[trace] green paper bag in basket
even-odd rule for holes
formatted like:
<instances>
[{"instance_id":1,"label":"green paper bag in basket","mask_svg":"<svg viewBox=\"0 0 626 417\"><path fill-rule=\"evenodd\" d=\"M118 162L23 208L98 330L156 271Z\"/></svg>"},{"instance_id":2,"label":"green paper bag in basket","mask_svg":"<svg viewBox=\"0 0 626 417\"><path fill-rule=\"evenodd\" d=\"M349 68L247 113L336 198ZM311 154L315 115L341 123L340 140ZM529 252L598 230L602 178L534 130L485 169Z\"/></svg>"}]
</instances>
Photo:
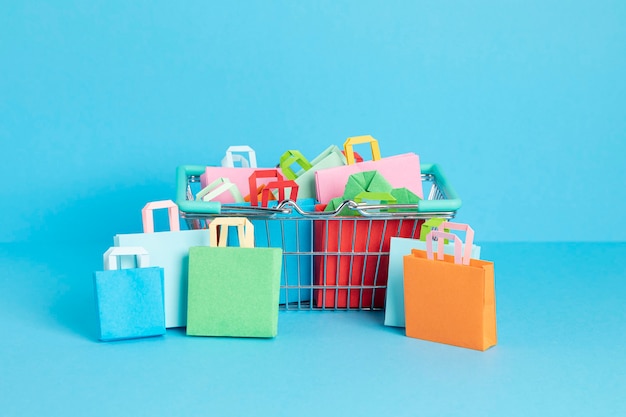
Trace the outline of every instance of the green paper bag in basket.
<instances>
[{"instance_id":1,"label":"green paper bag in basket","mask_svg":"<svg viewBox=\"0 0 626 417\"><path fill-rule=\"evenodd\" d=\"M248 219L241 217L215 218L209 225L211 247L191 247L189 253L188 312L187 319L187 334L197 336L262 337L274 337L277 333L280 282L282 261L282 248L262 248L254 247L254 227ZM237 226L239 247L226 246L228 239L228 226Z\"/></svg>"}]
</instances>

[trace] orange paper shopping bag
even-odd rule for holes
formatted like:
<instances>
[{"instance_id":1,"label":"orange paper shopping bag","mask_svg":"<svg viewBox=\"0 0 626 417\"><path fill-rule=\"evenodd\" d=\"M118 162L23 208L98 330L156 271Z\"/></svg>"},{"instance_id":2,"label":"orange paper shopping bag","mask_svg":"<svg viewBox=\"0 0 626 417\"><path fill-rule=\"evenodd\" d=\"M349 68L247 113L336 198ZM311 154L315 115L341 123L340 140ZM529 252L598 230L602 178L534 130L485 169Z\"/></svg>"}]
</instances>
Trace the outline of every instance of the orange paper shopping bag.
<instances>
[{"instance_id":1,"label":"orange paper shopping bag","mask_svg":"<svg viewBox=\"0 0 626 417\"><path fill-rule=\"evenodd\" d=\"M483 351L497 344L496 324L494 266L492 262L470 258L468 254L462 254L462 244L457 235L440 231L431 231L426 238L426 250L413 250L411 254L404 257L404 284L406 336ZM454 255L443 254L444 239L454 240L455 250ZM474 232L467 225L466 247L470 247ZM433 238L437 238L438 247L436 260L433 251Z\"/></svg>"}]
</instances>

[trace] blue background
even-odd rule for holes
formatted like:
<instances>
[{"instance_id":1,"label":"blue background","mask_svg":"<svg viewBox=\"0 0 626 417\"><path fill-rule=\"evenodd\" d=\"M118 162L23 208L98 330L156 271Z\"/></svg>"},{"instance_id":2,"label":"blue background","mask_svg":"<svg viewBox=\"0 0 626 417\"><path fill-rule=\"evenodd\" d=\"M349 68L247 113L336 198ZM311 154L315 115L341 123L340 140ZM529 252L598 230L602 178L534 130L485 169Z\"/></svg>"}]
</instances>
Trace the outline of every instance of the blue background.
<instances>
[{"instance_id":1,"label":"blue background","mask_svg":"<svg viewBox=\"0 0 626 417\"><path fill-rule=\"evenodd\" d=\"M114 233L140 230L140 208L148 201L174 197L174 169L181 164L218 164L228 144L248 144L257 150L260 166L273 165L284 150L298 148L311 158L331 144L341 145L348 136L371 134L380 141L383 155L416 151L424 162L439 162L464 202L458 219L473 224L481 241L625 241L626 228L618 224L598 230L598 219L618 217L625 202L623 156L626 149L626 3L619 1L305 1L176 2L164 1L94 1L86 2L4 1L0 7L0 139L2 143L0 241L84 240L87 229L90 237L106 243Z\"/></svg>"},{"instance_id":2,"label":"blue background","mask_svg":"<svg viewBox=\"0 0 626 417\"><path fill-rule=\"evenodd\" d=\"M231 2L195 1L6 1L0 3L0 150L0 415L296 415L300 416L365 415L377 416L452 415L561 416L626 415L626 367L626 229L620 219L625 201L626 100L626 3L622 1L247 1ZM377 137L384 155L416 151L424 162L439 162L464 202L457 219L473 225L484 259L495 261L499 345L482 353L405 337L402 329L384 327L382 312L280 312L278 337L272 340L187 337L182 329L169 329L165 337L99 344L91 274L102 267L102 254L112 243L113 235L141 230L140 210L147 201L174 198L175 168L182 164L218 164L228 145L247 144L256 149L260 165L274 165L284 149L299 148L307 157L361 133Z\"/></svg>"}]
</instances>

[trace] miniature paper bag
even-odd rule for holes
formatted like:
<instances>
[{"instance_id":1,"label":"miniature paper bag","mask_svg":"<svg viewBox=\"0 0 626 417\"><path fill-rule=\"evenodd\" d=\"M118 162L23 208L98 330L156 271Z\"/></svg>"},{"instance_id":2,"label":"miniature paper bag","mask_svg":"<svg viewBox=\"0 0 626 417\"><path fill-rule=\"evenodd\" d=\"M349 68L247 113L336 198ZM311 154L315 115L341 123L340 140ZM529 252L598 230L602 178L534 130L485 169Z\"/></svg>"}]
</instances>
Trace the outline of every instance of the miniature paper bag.
<instances>
[{"instance_id":1,"label":"miniature paper bag","mask_svg":"<svg viewBox=\"0 0 626 417\"><path fill-rule=\"evenodd\" d=\"M142 212L144 233L126 234L119 234L114 237L114 245L122 247L131 246L142 246L150 253L153 266L161 266L164 270L165 288L165 304L166 324L167 328L186 326L187 266L189 247L209 244L209 233L205 230L180 230L180 224L178 207L170 200L147 203ZM167 209L169 216L170 231L154 232L153 211L158 209Z\"/></svg>"},{"instance_id":2,"label":"miniature paper bag","mask_svg":"<svg viewBox=\"0 0 626 417\"><path fill-rule=\"evenodd\" d=\"M248 185L249 177L256 171L262 170L261 168L257 168L256 155L253 149L248 146L232 146L227 149L226 155L222 161L222 166L217 167L213 166L207 166L204 173L200 175L201 189L205 188L218 179L227 180L235 185L241 195L246 196L248 192ZM226 193L220 193L212 198L213 201L224 203L233 203L238 202L237 194L232 192ZM273 180L268 177L259 179L259 186L262 187ZM234 152L248 152L249 158L247 159L241 155ZM241 167L235 167L235 162L241 162ZM278 169L279 174L282 176L280 169Z\"/></svg>"},{"instance_id":3,"label":"miniature paper bag","mask_svg":"<svg viewBox=\"0 0 626 417\"><path fill-rule=\"evenodd\" d=\"M286 178L295 180L299 187L300 198L305 199L312 198L316 198L316 184L315 173L320 170L340 166L344 166L348 163L338 146L332 145L317 156L313 160L309 161L298 151L292 150L286 152L280 159L280 167ZM299 165L302 168L295 173L290 167L295 164Z\"/></svg>"},{"instance_id":4,"label":"miniature paper bag","mask_svg":"<svg viewBox=\"0 0 626 417\"><path fill-rule=\"evenodd\" d=\"M386 295L384 324L388 326L405 327L404 299L404 274L403 257L410 254L413 249L426 250L426 236L428 233L430 225L426 225L434 219L431 219L422 225L420 239L416 239L392 237L390 243L389 265ZM471 248L470 258L474 259L480 259L480 246L472 244L471 239L466 237L466 241L462 246L463 250L469 245ZM440 218L438 224L443 225L437 230L451 229L462 230L466 225L457 224L445 222L445 219ZM449 243L444 245L444 254L454 254L454 244ZM426 229L428 232L424 233Z\"/></svg>"},{"instance_id":5,"label":"miniature paper bag","mask_svg":"<svg viewBox=\"0 0 626 417\"><path fill-rule=\"evenodd\" d=\"M406 188L421 198L423 198L420 163L419 156L413 153L402 154L381 159L377 141L371 136L349 137L344 144L348 165L316 171L316 184L317 198L321 204L327 204L334 198L342 196L349 176L358 172L371 171L377 171L395 188ZM352 149L353 144L371 143L373 160L358 163L354 163L354 153Z\"/></svg>"},{"instance_id":6,"label":"miniature paper bag","mask_svg":"<svg viewBox=\"0 0 626 417\"><path fill-rule=\"evenodd\" d=\"M164 277L162 268L149 266L149 256L147 251L140 247L129 247L125 248L113 247L106 251L103 257L104 263L104 270L95 272L93 276L99 324L99 339L103 341L156 336L165 334L164 296ZM123 256L137 257L137 267L121 269L116 259Z\"/></svg>"},{"instance_id":7,"label":"miniature paper bag","mask_svg":"<svg viewBox=\"0 0 626 417\"><path fill-rule=\"evenodd\" d=\"M264 337L273 337L277 335L278 303L282 258L282 250L278 248L254 248L254 234L252 225L245 217L215 218L209 225L211 236L211 247L190 247L189 262L188 312L187 334L197 336ZM227 247L228 235L228 226L236 226L241 247ZM218 242L217 235L217 227L222 225Z\"/></svg>"},{"instance_id":8,"label":"miniature paper bag","mask_svg":"<svg viewBox=\"0 0 626 417\"><path fill-rule=\"evenodd\" d=\"M411 254L404 257L404 284L406 331L406 336L483 351L497 344L494 264L490 262L466 257L460 241L456 235L439 231L431 231L426 238L427 251L413 250ZM444 239L454 240L454 255L443 254ZM433 254L433 237L438 237L437 260Z\"/></svg>"}]
</instances>

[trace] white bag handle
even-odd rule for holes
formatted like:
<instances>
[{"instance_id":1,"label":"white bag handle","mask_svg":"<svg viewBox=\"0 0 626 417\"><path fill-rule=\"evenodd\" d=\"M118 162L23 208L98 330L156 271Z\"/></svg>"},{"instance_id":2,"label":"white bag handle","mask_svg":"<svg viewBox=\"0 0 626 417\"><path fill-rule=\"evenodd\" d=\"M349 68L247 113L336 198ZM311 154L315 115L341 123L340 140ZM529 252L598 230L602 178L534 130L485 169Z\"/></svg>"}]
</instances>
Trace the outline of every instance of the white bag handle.
<instances>
[{"instance_id":1,"label":"white bag handle","mask_svg":"<svg viewBox=\"0 0 626 417\"><path fill-rule=\"evenodd\" d=\"M145 268L150 266L149 254L148 254L147 250L142 247L111 247L104 253L103 258L104 270L116 270L121 269L118 259L121 256L135 255L136 259L137 268Z\"/></svg>"},{"instance_id":2,"label":"white bag handle","mask_svg":"<svg viewBox=\"0 0 626 417\"><path fill-rule=\"evenodd\" d=\"M227 150L225 156L221 161L222 167L234 167L234 163L237 162L241 163L241 166L246 168L249 167L253 168L257 168L256 154L254 150L250 147L246 145L242 145L240 146L230 146ZM248 160L242 155L236 154L232 154L236 152L248 153Z\"/></svg>"},{"instance_id":3,"label":"white bag handle","mask_svg":"<svg viewBox=\"0 0 626 417\"><path fill-rule=\"evenodd\" d=\"M209 225L210 239L210 247L226 247L228 235L229 226L236 226L238 230L238 234L240 247L247 248L254 248L254 227L248 219L244 217L218 217L211 221ZM219 242L218 240L217 231L219 226L227 226L225 227L221 227L220 231Z\"/></svg>"}]
</instances>

